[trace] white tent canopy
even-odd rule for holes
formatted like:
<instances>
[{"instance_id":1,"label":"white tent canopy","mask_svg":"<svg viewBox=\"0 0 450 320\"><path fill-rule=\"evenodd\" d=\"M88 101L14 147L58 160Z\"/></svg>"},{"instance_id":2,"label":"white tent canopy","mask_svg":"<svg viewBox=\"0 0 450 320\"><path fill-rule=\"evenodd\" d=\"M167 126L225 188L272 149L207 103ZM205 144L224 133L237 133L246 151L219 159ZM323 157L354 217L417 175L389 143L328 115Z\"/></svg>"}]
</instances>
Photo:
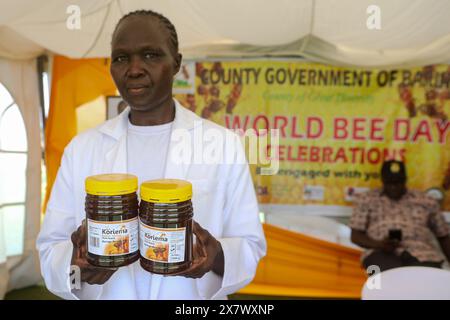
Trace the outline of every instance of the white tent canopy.
<instances>
[{"instance_id":1,"label":"white tent canopy","mask_svg":"<svg viewBox=\"0 0 450 320\"><path fill-rule=\"evenodd\" d=\"M88 57L109 57L111 35L117 21L127 12L139 9L151 9L167 16L178 29L181 51L187 57L224 56L272 56L301 55L312 60L341 65L354 65L370 67L383 66L416 66L450 61L450 21L447 16L450 11L450 0L376 0L244 0L50 0L42 1L28 0L16 0L0 2L0 57L18 59L31 58L47 51L75 58ZM81 13L81 29L69 30L66 23L69 16L66 9L71 5L78 5ZM381 30L369 30L365 23L371 15L366 9L373 3L380 8Z\"/></svg>"}]
</instances>

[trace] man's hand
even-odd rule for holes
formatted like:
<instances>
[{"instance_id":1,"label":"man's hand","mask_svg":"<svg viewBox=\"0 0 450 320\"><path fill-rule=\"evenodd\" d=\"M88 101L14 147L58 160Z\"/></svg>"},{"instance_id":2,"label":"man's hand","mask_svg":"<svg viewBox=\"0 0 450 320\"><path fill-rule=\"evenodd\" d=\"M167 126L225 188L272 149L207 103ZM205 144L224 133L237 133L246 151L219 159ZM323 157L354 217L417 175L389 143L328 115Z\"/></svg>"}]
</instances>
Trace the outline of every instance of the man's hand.
<instances>
[{"instance_id":1,"label":"man's hand","mask_svg":"<svg viewBox=\"0 0 450 320\"><path fill-rule=\"evenodd\" d=\"M380 241L378 249L380 249L385 252L390 253L394 252L396 248L400 245L400 241L391 239L387 238L383 239L385 240Z\"/></svg>"},{"instance_id":2,"label":"man's hand","mask_svg":"<svg viewBox=\"0 0 450 320\"><path fill-rule=\"evenodd\" d=\"M191 266L186 270L170 275L173 276L183 276L189 278L200 278L205 274L212 271L221 276L223 276L224 270L224 257L221 245L209 232L201 227L195 220L193 223L193 231L197 239L197 240L193 248L193 260Z\"/></svg>"},{"instance_id":3,"label":"man's hand","mask_svg":"<svg viewBox=\"0 0 450 320\"><path fill-rule=\"evenodd\" d=\"M394 252L395 250L400 244L399 240L394 240L387 238L381 241L376 240L371 238L363 231L352 229L351 236L351 241L356 244L364 248L369 249L373 249L382 250L385 252Z\"/></svg>"},{"instance_id":4,"label":"man's hand","mask_svg":"<svg viewBox=\"0 0 450 320\"><path fill-rule=\"evenodd\" d=\"M80 268L81 276L81 281L90 284L103 284L113 275L117 268L112 268L96 267L92 265L87 261L86 257L87 249L86 245L87 235L86 221L83 219L82 225L71 235L71 239L73 244L73 253L71 263L71 265L75 265Z\"/></svg>"}]
</instances>

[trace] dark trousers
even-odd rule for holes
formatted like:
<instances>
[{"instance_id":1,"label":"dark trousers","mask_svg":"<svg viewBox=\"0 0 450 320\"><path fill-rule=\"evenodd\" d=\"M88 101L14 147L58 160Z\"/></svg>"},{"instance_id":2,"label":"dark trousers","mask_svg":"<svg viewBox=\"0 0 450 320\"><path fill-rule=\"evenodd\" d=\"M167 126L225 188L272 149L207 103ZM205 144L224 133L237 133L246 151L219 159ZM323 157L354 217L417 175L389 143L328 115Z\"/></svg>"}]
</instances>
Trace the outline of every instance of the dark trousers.
<instances>
[{"instance_id":1,"label":"dark trousers","mask_svg":"<svg viewBox=\"0 0 450 320\"><path fill-rule=\"evenodd\" d=\"M426 267L441 268L443 262L420 261L409 253L408 251L404 251L400 256L395 255L395 253L388 253L380 250L376 250L365 258L362 263L365 269L372 265L375 265L379 267L381 271L385 271L390 269L409 266L421 266Z\"/></svg>"}]
</instances>

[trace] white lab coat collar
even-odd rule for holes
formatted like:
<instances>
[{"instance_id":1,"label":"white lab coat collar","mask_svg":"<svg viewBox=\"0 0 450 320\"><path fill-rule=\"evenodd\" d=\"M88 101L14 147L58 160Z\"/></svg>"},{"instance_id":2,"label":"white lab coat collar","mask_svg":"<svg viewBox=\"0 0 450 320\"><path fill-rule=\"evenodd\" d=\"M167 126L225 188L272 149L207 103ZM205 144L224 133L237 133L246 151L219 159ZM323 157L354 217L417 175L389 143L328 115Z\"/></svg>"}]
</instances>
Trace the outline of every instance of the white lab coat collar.
<instances>
[{"instance_id":1,"label":"white lab coat collar","mask_svg":"<svg viewBox=\"0 0 450 320\"><path fill-rule=\"evenodd\" d=\"M99 131L117 140L120 140L122 136L126 134L128 125L128 119L130 111L128 106L121 114L114 118L106 122L99 127ZM173 99L175 103L175 116L173 125L173 129L184 129L191 130L199 119L194 113L190 111L185 108L175 99Z\"/></svg>"},{"instance_id":2,"label":"white lab coat collar","mask_svg":"<svg viewBox=\"0 0 450 320\"><path fill-rule=\"evenodd\" d=\"M127 173L127 135L128 119L130 110L128 106L121 114L100 126L98 130L102 133L118 141L105 154L105 158L103 162L102 172L121 173ZM174 99L175 105L175 116L172 128L172 134L177 129L192 130L196 126L200 125L201 119L194 113L184 108L178 101ZM184 165L170 161L170 156L168 156L168 160L166 166L164 176L166 178L176 178L181 179L185 178L188 167ZM168 155L171 155L173 144L170 144Z\"/></svg>"}]
</instances>

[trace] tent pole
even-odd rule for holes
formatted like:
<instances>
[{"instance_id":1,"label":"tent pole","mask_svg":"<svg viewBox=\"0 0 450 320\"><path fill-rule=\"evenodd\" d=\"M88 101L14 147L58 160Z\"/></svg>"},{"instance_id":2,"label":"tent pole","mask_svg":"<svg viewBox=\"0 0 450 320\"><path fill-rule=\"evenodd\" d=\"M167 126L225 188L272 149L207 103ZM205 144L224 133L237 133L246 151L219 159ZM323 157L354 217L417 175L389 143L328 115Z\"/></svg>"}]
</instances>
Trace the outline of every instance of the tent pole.
<instances>
[{"instance_id":1,"label":"tent pole","mask_svg":"<svg viewBox=\"0 0 450 320\"><path fill-rule=\"evenodd\" d=\"M42 137L41 141L42 146L42 150L45 150L45 131L46 127L45 106L44 96L43 75L44 71L45 73L45 68L48 61L48 57L46 55L42 55L37 58L38 83L39 89L39 95L41 119ZM44 151L42 153L42 158L45 165L45 160Z\"/></svg>"}]
</instances>

